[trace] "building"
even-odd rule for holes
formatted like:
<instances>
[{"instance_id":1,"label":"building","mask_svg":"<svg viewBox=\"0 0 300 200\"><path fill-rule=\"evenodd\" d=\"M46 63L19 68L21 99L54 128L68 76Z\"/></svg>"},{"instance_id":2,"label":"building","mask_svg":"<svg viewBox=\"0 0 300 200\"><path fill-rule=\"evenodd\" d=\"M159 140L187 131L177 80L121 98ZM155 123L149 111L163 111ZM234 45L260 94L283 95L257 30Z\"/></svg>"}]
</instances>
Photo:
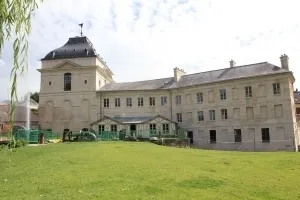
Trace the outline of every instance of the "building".
<instances>
[{"instance_id":1,"label":"building","mask_svg":"<svg viewBox=\"0 0 300 200\"><path fill-rule=\"evenodd\" d=\"M38 116L34 113L33 114L32 109L38 109L39 104L34 101L31 98L29 106L29 110L28 109L28 102L25 100L15 103L15 115L14 120L15 120L14 124L17 126L22 126L27 127L28 125L28 111L29 111L30 129L31 128L38 128L39 120ZM0 132L7 132L9 129L9 124L10 106L10 102L0 102Z\"/></svg>"},{"instance_id":2,"label":"building","mask_svg":"<svg viewBox=\"0 0 300 200\"><path fill-rule=\"evenodd\" d=\"M300 117L300 93L297 88L296 91L294 93L294 100L296 109L296 113L297 117Z\"/></svg>"},{"instance_id":3,"label":"building","mask_svg":"<svg viewBox=\"0 0 300 200\"><path fill-rule=\"evenodd\" d=\"M41 128L51 128L55 131L62 131L66 129L75 131L92 126L100 131L125 131L142 133L143 137L150 136L145 132L158 131L164 134L173 134L179 129L186 129L192 143L200 148L219 149L264 150L284 150L293 151L297 150L299 142L298 130L296 120L293 88L294 78L293 74L289 69L289 59L287 55L280 56L281 67L265 62L236 66L235 62L231 59L229 66L223 69L192 74L188 74L183 70L175 67L172 76L160 79L121 83L117 83L112 79L113 74L104 61L97 53L89 39L85 36L69 38L65 45L48 53L41 61L43 66L38 70L41 74L40 104L39 109Z\"/></svg>"}]
</instances>

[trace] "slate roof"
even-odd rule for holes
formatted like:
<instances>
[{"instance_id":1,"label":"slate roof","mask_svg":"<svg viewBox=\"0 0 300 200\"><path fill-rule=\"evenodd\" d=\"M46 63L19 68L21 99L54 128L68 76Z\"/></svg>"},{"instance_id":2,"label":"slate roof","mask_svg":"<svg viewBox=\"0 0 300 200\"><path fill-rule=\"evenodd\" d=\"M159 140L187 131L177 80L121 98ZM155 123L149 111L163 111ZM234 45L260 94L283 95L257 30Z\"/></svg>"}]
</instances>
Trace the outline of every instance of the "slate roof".
<instances>
[{"instance_id":1,"label":"slate roof","mask_svg":"<svg viewBox=\"0 0 300 200\"><path fill-rule=\"evenodd\" d=\"M51 51L42 59L40 60L53 60L57 59L76 58L93 57L97 57L98 55L92 44L88 38L84 36L80 37L77 37L69 38L68 42L64 45L61 47Z\"/></svg>"},{"instance_id":2,"label":"slate roof","mask_svg":"<svg viewBox=\"0 0 300 200\"><path fill-rule=\"evenodd\" d=\"M133 90L145 90L164 89L179 88L210 83L228 80L231 80L256 76L274 74L290 72L282 68L274 65L267 62L258 63L240 66L209 71L197 73L185 75L180 78L178 82L174 82L174 77L151 80L133 82L115 83L108 84L102 87L99 91L110 91Z\"/></svg>"},{"instance_id":3,"label":"slate roof","mask_svg":"<svg viewBox=\"0 0 300 200\"><path fill-rule=\"evenodd\" d=\"M105 119L109 119L121 124L134 124L147 123L147 122L157 118L159 117L167 120L174 123L178 123L160 115L155 115L157 116L117 116L113 117L105 116L103 118L96 121L91 124L92 125L96 124L100 122Z\"/></svg>"},{"instance_id":4,"label":"slate roof","mask_svg":"<svg viewBox=\"0 0 300 200\"><path fill-rule=\"evenodd\" d=\"M147 121L153 118L151 117L153 116L135 116L131 117L131 116L126 117L128 116L124 117L120 116L121 117L111 117L114 119L123 123L141 123L145 121Z\"/></svg>"},{"instance_id":5,"label":"slate roof","mask_svg":"<svg viewBox=\"0 0 300 200\"><path fill-rule=\"evenodd\" d=\"M132 82L116 83L108 84L101 88L100 90L106 91L125 90L147 90L162 89L167 88L174 83L174 81L173 77L170 77L168 78L157 79L151 80L142 81Z\"/></svg>"}]
</instances>

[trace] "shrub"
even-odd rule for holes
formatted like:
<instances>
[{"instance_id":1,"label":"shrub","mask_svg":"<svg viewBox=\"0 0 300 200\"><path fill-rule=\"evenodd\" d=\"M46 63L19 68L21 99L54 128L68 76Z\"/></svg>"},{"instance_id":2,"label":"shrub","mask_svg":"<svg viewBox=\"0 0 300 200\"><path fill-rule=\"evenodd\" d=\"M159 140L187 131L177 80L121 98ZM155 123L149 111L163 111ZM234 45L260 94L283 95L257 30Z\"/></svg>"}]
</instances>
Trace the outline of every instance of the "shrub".
<instances>
[{"instance_id":1,"label":"shrub","mask_svg":"<svg viewBox=\"0 0 300 200\"><path fill-rule=\"evenodd\" d=\"M17 140L15 144L15 148L18 148L24 145L23 144L20 140Z\"/></svg>"},{"instance_id":2,"label":"shrub","mask_svg":"<svg viewBox=\"0 0 300 200\"><path fill-rule=\"evenodd\" d=\"M177 136L172 134L168 134L166 135L162 135L163 138L177 138Z\"/></svg>"},{"instance_id":3,"label":"shrub","mask_svg":"<svg viewBox=\"0 0 300 200\"><path fill-rule=\"evenodd\" d=\"M22 145L22 146L26 146L28 144L27 140L23 139L19 140Z\"/></svg>"},{"instance_id":4,"label":"shrub","mask_svg":"<svg viewBox=\"0 0 300 200\"><path fill-rule=\"evenodd\" d=\"M0 147L0 151L4 149L5 149L6 145L5 144L1 144Z\"/></svg>"},{"instance_id":5,"label":"shrub","mask_svg":"<svg viewBox=\"0 0 300 200\"><path fill-rule=\"evenodd\" d=\"M158 135L160 134L154 134L156 135L151 135L151 137L155 137L160 138L158 137L163 138L176 138L179 136L172 134L164 134Z\"/></svg>"},{"instance_id":6,"label":"shrub","mask_svg":"<svg viewBox=\"0 0 300 200\"><path fill-rule=\"evenodd\" d=\"M154 142L155 144L162 145L163 143L163 139L161 138L159 138L155 141Z\"/></svg>"},{"instance_id":7,"label":"shrub","mask_svg":"<svg viewBox=\"0 0 300 200\"><path fill-rule=\"evenodd\" d=\"M137 138L134 136L125 136L124 141L137 141Z\"/></svg>"},{"instance_id":8,"label":"shrub","mask_svg":"<svg viewBox=\"0 0 300 200\"><path fill-rule=\"evenodd\" d=\"M168 146L185 147L189 145L189 142L187 138L159 138L158 140L154 142L155 144Z\"/></svg>"},{"instance_id":9,"label":"shrub","mask_svg":"<svg viewBox=\"0 0 300 200\"><path fill-rule=\"evenodd\" d=\"M177 139L178 138L164 138L163 141L163 145L170 146L175 143L176 143Z\"/></svg>"},{"instance_id":10,"label":"shrub","mask_svg":"<svg viewBox=\"0 0 300 200\"><path fill-rule=\"evenodd\" d=\"M143 139L142 135L138 135L137 138L139 140L143 140Z\"/></svg>"}]
</instances>

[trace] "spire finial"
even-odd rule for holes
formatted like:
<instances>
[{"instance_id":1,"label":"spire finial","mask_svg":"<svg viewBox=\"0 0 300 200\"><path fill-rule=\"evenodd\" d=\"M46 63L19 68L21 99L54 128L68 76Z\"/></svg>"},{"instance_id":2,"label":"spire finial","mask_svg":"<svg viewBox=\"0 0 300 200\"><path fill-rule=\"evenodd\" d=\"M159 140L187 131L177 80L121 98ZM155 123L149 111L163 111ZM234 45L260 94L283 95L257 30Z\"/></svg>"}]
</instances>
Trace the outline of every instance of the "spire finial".
<instances>
[{"instance_id":1,"label":"spire finial","mask_svg":"<svg viewBox=\"0 0 300 200\"><path fill-rule=\"evenodd\" d=\"M79 24L79 25L81 28L81 36L83 36L82 27L83 27L83 23Z\"/></svg>"}]
</instances>

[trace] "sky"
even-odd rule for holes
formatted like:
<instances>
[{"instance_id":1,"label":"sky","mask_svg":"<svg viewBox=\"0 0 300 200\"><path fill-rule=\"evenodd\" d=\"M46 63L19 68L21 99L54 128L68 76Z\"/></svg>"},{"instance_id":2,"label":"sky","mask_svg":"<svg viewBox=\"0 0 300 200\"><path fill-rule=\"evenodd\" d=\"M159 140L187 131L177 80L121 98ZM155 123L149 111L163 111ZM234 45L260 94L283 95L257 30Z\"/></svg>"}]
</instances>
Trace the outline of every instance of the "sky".
<instances>
[{"instance_id":1,"label":"sky","mask_svg":"<svg viewBox=\"0 0 300 200\"><path fill-rule=\"evenodd\" d=\"M300 75L300 55L300 14L297 0L186 0L75 0L45 0L34 13L32 21L32 30L29 40L29 58L27 75L21 78L18 84L19 96L32 92L40 91L40 74L36 69L42 68L40 59L52 50L64 45L68 41L68 37L80 36L80 28L78 24L84 23L83 34L90 39L96 50L115 74L114 78L116 82L135 81L168 77L173 76L173 67L183 68L188 74L229 67L229 62L232 58L238 65L242 65L267 61L280 67L280 55L285 54L289 55L290 67L296 79L295 88L300 88L300 83L297 79ZM10 73L13 63L13 52L12 47L13 41L5 41L3 53L0 57L0 100L8 99L10 79Z\"/></svg>"}]
</instances>

